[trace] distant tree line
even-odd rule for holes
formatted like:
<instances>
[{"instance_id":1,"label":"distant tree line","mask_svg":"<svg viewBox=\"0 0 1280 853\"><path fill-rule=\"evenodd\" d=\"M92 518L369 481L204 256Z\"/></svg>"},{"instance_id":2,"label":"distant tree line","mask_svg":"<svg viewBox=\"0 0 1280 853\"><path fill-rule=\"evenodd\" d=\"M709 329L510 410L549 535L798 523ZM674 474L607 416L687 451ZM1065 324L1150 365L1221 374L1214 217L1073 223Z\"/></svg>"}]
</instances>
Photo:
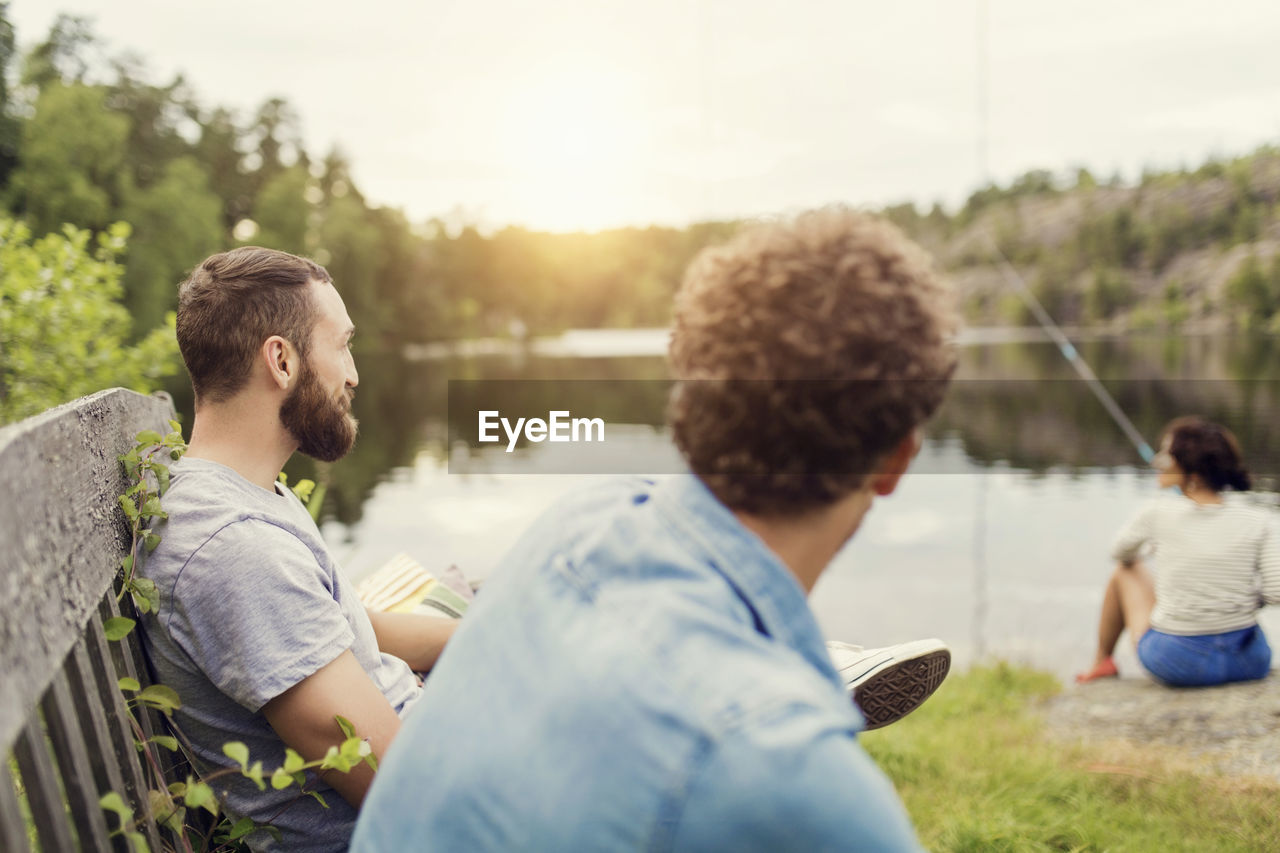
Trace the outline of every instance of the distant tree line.
<instances>
[{"instance_id":1,"label":"distant tree line","mask_svg":"<svg viewBox=\"0 0 1280 853\"><path fill-rule=\"evenodd\" d=\"M5 1L0 3L0 205L37 235L60 231L65 223L98 232L121 220L133 227L124 256L123 299L140 333L157 326L175 305L176 285L204 255L237 245L257 244L311 256L330 269L362 331L361 340L390 344L505 333L516 327L534 335L577 326L661 325L667 321L672 293L688 260L708 241L731 231L732 225L712 224L687 228L628 228L593 234L547 234L511 227L483 235L475 226L450 229L439 219L414 227L399 210L371 203L355 184L347 158L337 149L318 156L302 145L299 116L283 98L270 98L249 115L203 103L180 76L166 83L154 83L140 59L106 55L86 20L65 15L57 18L45 40L19 56Z\"/></svg>"},{"instance_id":2,"label":"distant tree line","mask_svg":"<svg viewBox=\"0 0 1280 853\"><path fill-rule=\"evenodd\" d=\"M203 102L181 76L158 83L137 57L109 54L84 19L61 15L43 40L21 53L0 0L0 217L23 221L35 239L69 225L101 234L117 221L132 227L121 257L123 299L137 339L162 324L175 303L176 285L199 259L215 251L251 242L311 256L331 269L362 332L361 343L394 349L405 343L510 333L547 334L571 327L663 325L684 267L703 246L726 239L739 223L618 229L589 234L550 234L510 226L494 232L439 220L411 224L400 210L371 203L354 181L350 162L339 149L317 154L303 145L299 116L283 98L270 98L248 114ZM1126 321L1175 327L1190 317L1216 312L1266 328L1280 310L1280 270L1267 236L1276 224L1280 181L1280 153L1269 147L1247 157L1186 170L1147 173L1135 186L1114 176L1100 181L1083 168L1064 176L1036 169L1005 184L981 187L956 211L896 204L881 211L923 243L960 282L974 269L994 270L984 232L1023 273L1054 316L1064 322ZM995 286L961 289L970 322L1030 322L1015 297ZM1211 291L1180 260L1198 251L1220 252L1241 243L1250 246L1248 265L1235 257L1230 286Z\"/></svg>"}]
</instances>

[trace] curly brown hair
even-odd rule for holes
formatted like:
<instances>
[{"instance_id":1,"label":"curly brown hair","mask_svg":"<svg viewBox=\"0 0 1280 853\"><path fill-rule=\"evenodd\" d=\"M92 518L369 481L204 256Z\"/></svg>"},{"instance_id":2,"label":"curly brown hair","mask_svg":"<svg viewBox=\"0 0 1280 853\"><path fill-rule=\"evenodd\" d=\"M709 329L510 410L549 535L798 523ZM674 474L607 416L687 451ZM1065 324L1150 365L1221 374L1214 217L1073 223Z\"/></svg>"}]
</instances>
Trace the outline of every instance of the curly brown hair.
<instances>
[{"instance_id":1,"label":"curly brown hair","mask_svg":"<svg viewBox=\"0 0 1280 853\"><path fill-rule=\"evenodd\" d=\"M247 383L257 350L268 337L278 334L291 342L302 358L306 357L311 330L315 322L315 309L308 287L309 282L332 283L329 273L314 261L280 251L249 246L210 256L200 264L180 286L177 313L177 340L198 401L218 402L230 398Z\"/></svg>"},{"instance_id":2,"label":"curly brown hair","mask_svg":"<svg viewBox=\"0 0 1280 853\"><path fill-rule=\"evenodd\" d=\"M1162 444L1165 437L1169 438L1169 454L1184 474L1199 476L1208 488L1216 492L1229 488L1238 491L1249 491L1252 485L1251 478L1244 466L1242 455L1237 439L1229 429L1199 416L1184 416L1171 421L1162 432Z\"/></svg>"},{"instance_id":3,"label":"curly brown hair","mask_svg":"<svg viewBox=\"0 0 1280 853\"><path fill-rule=\"evenodd\" d=\"M843 207L805 212L793 220L751 227L724 246L704 250L690 266L677 299L669 358L677 382L667 412L675 442L688 465L729 509L765 515L795 515L826 505L861 487L880 459L937 410L957 361L953 338L958 324L952 291L935 275L927 255L890 223Z\"/></svg>"}]
</instances>

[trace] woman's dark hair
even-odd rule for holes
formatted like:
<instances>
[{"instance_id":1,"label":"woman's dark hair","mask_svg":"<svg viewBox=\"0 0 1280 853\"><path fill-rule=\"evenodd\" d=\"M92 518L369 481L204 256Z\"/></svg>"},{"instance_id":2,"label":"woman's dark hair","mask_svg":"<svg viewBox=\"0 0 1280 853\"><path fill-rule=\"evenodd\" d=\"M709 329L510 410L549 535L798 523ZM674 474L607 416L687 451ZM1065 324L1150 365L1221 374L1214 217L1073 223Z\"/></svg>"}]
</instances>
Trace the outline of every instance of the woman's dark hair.
<instances>
[{"instance_id":1,"label":"woman's dark hair","mask_svg":"<svg viewBox=\"0 0 1280 853\"><path fill-rule=\"evenodd\" d=\"M1251 487L1251 477L1243 465L1242 456L1236 437L1227 428L1198 416L1188 416L1175 419L1166 426L1161 436L1170 437L1169 454L1186 475L1197 475L1212 490L1221 491L1225 488L1247 492Z\"/></svg>"}]
</instances>

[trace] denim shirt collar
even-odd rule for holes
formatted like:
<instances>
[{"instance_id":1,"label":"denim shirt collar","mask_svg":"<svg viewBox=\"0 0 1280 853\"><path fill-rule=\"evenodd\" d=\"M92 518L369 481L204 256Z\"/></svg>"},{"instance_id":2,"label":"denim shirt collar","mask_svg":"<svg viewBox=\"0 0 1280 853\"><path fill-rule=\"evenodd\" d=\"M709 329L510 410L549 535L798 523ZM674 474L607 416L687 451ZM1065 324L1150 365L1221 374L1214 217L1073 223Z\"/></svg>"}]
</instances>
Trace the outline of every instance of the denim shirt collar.
<instances>
[{"instance_id":1,"label":"denim shirt collar","mask_svg":"<svg viewBox=\"0 0 1280 853\"><path fill-rule=\"evenodd\" d=\"M661 509L668 523L702 546L712 568L727 579L754 614L760 631L797 651L838 688L844 688L833 667L823 636L810 609L803 589L794 575L771 550L724 506L694 474L671 476L658 483L653 492L655 506Z\"/></svg>"}]
</instances>

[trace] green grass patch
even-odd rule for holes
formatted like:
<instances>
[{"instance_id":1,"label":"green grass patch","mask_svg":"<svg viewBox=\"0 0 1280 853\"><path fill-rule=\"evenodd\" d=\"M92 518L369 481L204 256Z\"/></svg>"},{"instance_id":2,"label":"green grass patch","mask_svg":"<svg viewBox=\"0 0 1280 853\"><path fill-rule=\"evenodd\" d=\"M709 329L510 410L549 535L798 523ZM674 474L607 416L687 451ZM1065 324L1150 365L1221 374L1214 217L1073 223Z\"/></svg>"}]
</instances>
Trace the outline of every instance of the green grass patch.
<instances>
[{"instance_id":1,"label":"green grass patch","mask_svg":"<svg viewBox=\"0 0 1280 853\"><path fill-rule=\"evenodd\" d=\"M860 736L862 744L895 783L927 849L938 851L1274 851L1280 843L1280 785L1226 778L1202 772L1164 750L1117 743L1103 747L1058 743L1047 739L1036 706L1061 688L1052 676L1002 664L952 676L924 706L900 723Z\"/></svg>"}]
</instances>

